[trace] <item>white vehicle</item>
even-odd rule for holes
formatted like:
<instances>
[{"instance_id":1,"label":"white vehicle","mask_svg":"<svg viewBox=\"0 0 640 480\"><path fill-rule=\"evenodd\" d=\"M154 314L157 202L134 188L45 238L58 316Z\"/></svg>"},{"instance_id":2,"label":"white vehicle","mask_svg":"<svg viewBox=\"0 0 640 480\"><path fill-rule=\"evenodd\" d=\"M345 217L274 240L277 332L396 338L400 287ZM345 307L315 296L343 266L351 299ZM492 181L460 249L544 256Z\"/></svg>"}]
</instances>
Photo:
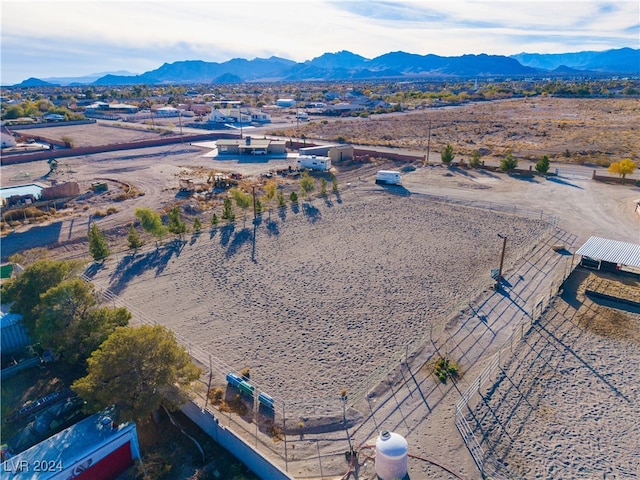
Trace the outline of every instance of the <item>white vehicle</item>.
<instances>
[{"instance_id":1,"label":"white vehicle","mask_svg":"<svg viewBox=\"0 0 640 480\"><path fill-rule=\"evenodd\" d=\"M376 177L375 184L393 185L401 185L400 172L396 171L391 171L381 170L377 172Z\"/></svg>"},{"instance_id":2,"label":"white vehicle","mask_svg":"<svg viewBox=\"0 0 640 480\"><path fill-rule=\"evenodd\" d=\"M306 168L316 170L324 171L328 171L331 167L331 159L328 157L312 155L300 155L297 160L297 164L298 168Z\"/></svg>"}]
</instances>

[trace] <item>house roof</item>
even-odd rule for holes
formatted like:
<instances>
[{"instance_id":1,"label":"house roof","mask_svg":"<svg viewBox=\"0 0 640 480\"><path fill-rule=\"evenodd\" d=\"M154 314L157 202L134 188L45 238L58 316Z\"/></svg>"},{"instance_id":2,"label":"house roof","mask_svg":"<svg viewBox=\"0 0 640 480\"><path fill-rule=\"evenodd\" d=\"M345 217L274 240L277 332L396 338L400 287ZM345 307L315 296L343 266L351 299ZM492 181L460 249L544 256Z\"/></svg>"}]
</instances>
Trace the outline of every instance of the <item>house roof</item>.
<instances>
[{"instance_id":1,"label":"house roof","mask_svg":"<svg viewBox=\"0 0 640 480\"><path fill-rule=\"evenodd\" d=\"M636 267L640 268L640 245L632 243L592 236L575 253L596 260L604 261L622 265Z\"/></svg>"},{"instance_id":2,"label":"house roof","mask_svg":"<svg viewBox=\"0 0 640 480\"><path fill-rule=\"evenodd\" d=\"M220 139L216 141L217 146L225 145L229 146L233 146L237 145L240 149L245 148L255 149L268 148L272 141L269 139L256 139L252 138L248 144L246 138L244 139Z\"/></svg>"},{"instance_id":3,"label":"house roof","mask_svg":"<svg viewBox=\"0 0 640 480\"><path fill-rule=\"evenodd\" d=\"M135 436L135 423L131 422L114 426L112 422L112 410L108 409L85 419L9 459L0 466L1 471L5 474L10 473L5 478L15 480L32 480L36 478L47 478L62 469L66 470L75 464L93 448L109 443L112 439L119 437L133 430ZM38 474L33 471L34 462L56 466L51 471ZM25 470L18 467L27 465L32 467Z\"/></svg>"}]
</instances>

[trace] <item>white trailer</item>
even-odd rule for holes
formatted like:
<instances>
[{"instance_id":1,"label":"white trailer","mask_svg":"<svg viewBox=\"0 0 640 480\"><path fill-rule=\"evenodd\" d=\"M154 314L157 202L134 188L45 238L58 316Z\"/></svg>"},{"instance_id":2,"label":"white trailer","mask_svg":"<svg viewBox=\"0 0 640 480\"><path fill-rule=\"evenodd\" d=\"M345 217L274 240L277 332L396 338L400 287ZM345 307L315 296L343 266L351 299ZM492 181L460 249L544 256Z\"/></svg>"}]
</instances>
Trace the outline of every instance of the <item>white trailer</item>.
<instances>
[{"instance_id":1,"label":"white trailer","mask_svg":"<svg viewBox=\"0 0 640 480\"><path fill-rule=\"evenodd\" d=\"M396 171L391 171L381 170L376 173L376 184L395 185L401 185L400 172Z\"/></svg>"},{"instance_id":2,"label":"white trailer","mask_svg":"<svg viewBox=\"0 0 640 480\"><path fill-rule=\"evenodd\" d=\"M312 155L300 155L297 160L297 164L298 168L306 168L316 170L324 171L328 171L331 167L331 159L328 157Z\"/></svg>"}]
</instances>

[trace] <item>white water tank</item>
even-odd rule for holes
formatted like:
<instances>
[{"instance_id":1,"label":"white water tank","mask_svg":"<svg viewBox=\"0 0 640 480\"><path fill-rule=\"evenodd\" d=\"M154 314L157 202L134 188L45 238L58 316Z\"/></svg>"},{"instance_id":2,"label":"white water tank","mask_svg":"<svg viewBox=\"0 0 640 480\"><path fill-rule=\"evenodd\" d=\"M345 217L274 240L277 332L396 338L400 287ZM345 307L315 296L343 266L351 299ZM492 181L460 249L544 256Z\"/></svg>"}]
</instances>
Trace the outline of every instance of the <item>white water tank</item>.
<instances>
[{"instance_id":1,"label":"white water tank","mask_svg":"<svg viewBox=\"0 0 640 480\"><path fill-rule=\"evenodd\" d=\"M380 480L387 480L402 479L407 475L408 465L408 444L405 438L398 434L383 430L376 441L375 470L377 475Z\"/></svg>"}]
</instances>

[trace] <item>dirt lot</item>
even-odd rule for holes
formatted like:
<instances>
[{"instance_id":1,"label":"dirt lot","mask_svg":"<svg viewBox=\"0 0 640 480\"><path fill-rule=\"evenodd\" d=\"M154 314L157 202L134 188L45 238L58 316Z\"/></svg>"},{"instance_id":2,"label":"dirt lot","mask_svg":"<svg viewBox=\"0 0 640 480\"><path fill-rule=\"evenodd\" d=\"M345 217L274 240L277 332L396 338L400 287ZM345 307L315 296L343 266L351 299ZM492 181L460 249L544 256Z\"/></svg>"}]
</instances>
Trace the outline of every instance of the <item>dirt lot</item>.
<instances>
[{"instance_id":1,"label":"dirt lot","mask_svg":"<svg viewBox=\"0 0 640 480\"><path fill-rule=\"evenodd\" d=\"M26 137L33 135L43 139L47 139L59 141L66 139L71 142L74 147L81 147L105 145L138 141L154 139L171 130L164 129L149 130L143 125L128 124L123 122L115 122L105 123L97 122L99 123L77 126L54 126L43 128L24 130L15 130Z\"/></svg>"}]
</instances>

